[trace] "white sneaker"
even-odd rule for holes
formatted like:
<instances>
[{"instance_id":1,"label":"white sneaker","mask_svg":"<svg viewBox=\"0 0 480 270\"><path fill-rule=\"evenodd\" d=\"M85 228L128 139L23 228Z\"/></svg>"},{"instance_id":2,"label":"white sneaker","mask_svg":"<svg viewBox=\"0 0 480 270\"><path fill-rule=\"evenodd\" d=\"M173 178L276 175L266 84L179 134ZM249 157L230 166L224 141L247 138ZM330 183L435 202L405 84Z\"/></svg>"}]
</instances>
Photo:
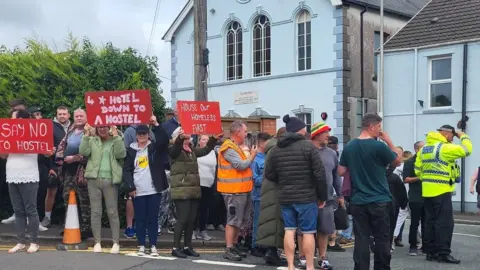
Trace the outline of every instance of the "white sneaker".
<instances>
[{"instance_id":1,"label":"white sneaker","mask_svg":"<svg viewBox=\"0 0 480 270\"><path fill-rule=\"evenodd\" d=\"M9 250L8 253L11 254L19 252L24 250L26 246L23 244L18 243L18 244Z\"/></svg>"},{"instance_id":2,"label":"white sneaker","mask_svg":"<svg viewBox=\"0 0 480 270\"><path fill-rule=\"evenodd\" d=\"M37 244L31 243L29 249L28 247L27 253L31 254L34 253L38 252L39 248L39 245Z\"/></svg>"},{"instance_id":3,"label":"white sneaker","mask_svg":"<svg viewBox=\"0 0 480 270\"><path fill-rule=\"evenodd\" d=\"M137 255L142 256L146 255L145 254L145 246L140 246L138 252L137 250Z\"/></svg>"},{"instance_id":4,"label":"white sneaker","mask_svg":"<svg viewBox=\"0 0 480 270\"><path fill-rule=\"evenodd\" d=\"M41 224L39 224L39 231L42 232L48 231L48 228L45 227Z\"/></svg>"},{"instance_id":5,"label":"white sneaker","mask_svg":"<svg viewBox=\"0 0 480 270\"><path fill-rule=\"evenodd\" d=\"M150 255L154 257L158 257L159 256L158 252L156 248L157 247L152 245L150 249Z\"/></svg>"},{"instance_id":6,"label":"white sneaker","mask_svg":"<svg viewBox=\"0 0 480 270\"><path fill-rule=\"evenodd\" d=\"M93 252L98 253L102 253L102 248L100 243L97 243L94 245Z\"/></svg>"},{"instance_id":7,"label":"white sneaker","mask_svg":"<svg viewBox=\"0 0 480 270\"><path fill-rule=\"evenodd\" d=\"M213 238L209 236L206 231L201 231L199 234L200 238L206 241L209 241ZM198 236L197 237L198 239Z\"/></svg>"},{"instance_id":8,"label":"white sneaker","mask_svg":"<svg viewBox=\"0 0 480 270\"><path fill-rule=\"evenodd\" d=\"M110 251L111 254L119 254L120 252L120 247L118 243L114 243Z\"/></svg>"},{"instance_id":9,"label":"white sneaker","mask_svg":"<svg viewBox=\"0 0 480 270\"><path fill-rule=\"evenodd\" d=\"M2 224L11 224L15 222L15 215L12 215L12 216L8 218L1 221Z\"/></svg>"}]
</instances>

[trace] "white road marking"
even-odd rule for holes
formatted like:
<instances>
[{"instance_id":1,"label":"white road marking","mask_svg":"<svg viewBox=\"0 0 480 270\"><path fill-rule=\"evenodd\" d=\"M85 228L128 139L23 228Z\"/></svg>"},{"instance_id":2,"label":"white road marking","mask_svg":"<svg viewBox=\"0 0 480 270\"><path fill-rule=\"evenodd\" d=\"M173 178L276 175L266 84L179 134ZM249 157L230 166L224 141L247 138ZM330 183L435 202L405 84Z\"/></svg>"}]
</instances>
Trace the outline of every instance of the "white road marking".
<instances>
[{"instance_id":1,"label":"white road marking","mask_svg":"<svg viewBox=\"0 0 480 270\"><path fill-rule=\"evenodd\" d=\"M480 238L480 236L478 235L467 234L457 233L453 233L453 235L467 236L470 237Z\"/></svg>"},{"instance_id":2,"label":"white road marking","mask_svg":"<svg viewBox=\"0 0 480 270\"><path fill-rule=\"evenodd\" d=\"M207 264L220 265L229 266L240 267L251 268L255 268L256 266L257 265L245 264L234 263L224 262L215 261L205 260L195 260L192 262L197 263Z\"/></svg>"},{"instance_id":3,"label":"white road marking","mask_svg":"<svg viewBox=\"0 0 480 270\"><path fill-rule=\"evenodd\" d=\"M139 256L139 255L135 253L131 253L129 254L125 254L125 256L128 256L142 258L150 259L165 260L176 260L176 258L172 257L156 256L157 257L148 255Z\"/></svg>"},{"instance_id":4,"label":"white road marking","mask_svg":"<svg viewBox=\"0 0 480 270\"><path fill-rule=\"evenodd\" d=\"M480 227L480 223L479 225L471 224L459 224L455 223L455 227L459 226L462 227L462 226L469 227Z\"/></svg>"}]
</instances>

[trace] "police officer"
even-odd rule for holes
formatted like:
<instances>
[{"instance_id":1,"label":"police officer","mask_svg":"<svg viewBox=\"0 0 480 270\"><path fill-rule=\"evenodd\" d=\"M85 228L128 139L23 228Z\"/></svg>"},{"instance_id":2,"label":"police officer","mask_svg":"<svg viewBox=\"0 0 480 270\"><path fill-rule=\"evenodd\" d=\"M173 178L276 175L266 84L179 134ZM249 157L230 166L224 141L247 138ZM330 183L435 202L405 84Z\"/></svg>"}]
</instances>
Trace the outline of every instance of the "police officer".
<instances>
[{"instance_id":1,"label":"police officer","mask_svg":"<svg viewBox=\"0 0 480 270\"><path fill-rule=\"evenodd\" d=\"M454 225L452 203L452 193L455 189L455 183L459 183L460 169L454 160L469 156L472 152L472 143L468 135L459 131L455 131L455 128L449 125L444 125L435 132L428 132L425 146L421 149L417 156L415 163L415 174L419 177L422 182L422 195L424 199L425 215L426 222L424 236L424 251L427 255L426 259L429 261L436 261L446 263L458 264L461 262L450 255L452 249L450 249ZM454 136L460 139L462 145L456 145L452 143Z\"/></svg>"}]
</instances>

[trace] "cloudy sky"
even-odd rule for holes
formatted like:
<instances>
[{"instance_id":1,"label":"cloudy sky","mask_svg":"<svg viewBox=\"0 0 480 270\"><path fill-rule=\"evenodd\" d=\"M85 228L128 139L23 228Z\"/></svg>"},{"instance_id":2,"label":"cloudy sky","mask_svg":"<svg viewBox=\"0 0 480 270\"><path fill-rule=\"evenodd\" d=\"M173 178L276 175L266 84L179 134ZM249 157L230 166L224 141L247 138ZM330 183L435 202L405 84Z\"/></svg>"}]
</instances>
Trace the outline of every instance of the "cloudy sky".
<instances>
[{"instance_id":1,"label":"cloudy sky","mask_svg":"<svg viewBox=\"0 0 480 270\"><path fill-rule=\"evenodd\" d=\"M144 55L147 51L157 0L86 0L76 1L54 0L0 0L0 43L10 48L17 46L24 46L24 37L38 37L51 46L61 50L65 44L64 40L70 30L75 37L80 38L87 35L94 44L103 44L110 41L117 47L122 48L133 47ZM160 0L160 7L155 29L154 39L149 54L159 57L159 75L170 79L170 72L169 43L162 42L161 38L182 8L187 0ZM170 101L170 81L162 77L165 100Z\"/></svg>"}]
</instances>

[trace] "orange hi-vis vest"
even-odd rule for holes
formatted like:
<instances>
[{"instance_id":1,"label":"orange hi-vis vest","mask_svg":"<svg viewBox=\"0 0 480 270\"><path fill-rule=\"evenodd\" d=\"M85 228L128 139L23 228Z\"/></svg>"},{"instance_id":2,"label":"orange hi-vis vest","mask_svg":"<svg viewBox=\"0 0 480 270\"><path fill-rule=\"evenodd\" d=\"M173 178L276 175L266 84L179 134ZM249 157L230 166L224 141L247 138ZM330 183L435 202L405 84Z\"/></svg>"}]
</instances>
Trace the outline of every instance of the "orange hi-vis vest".
<instances>
[{"instance_id":1,"label":"orange hi-vis vest","mask_svg":"<svg viewBox=\"0 0 480 270\"><path fill-rule=\"evenodd\" d=\"M237 144L228 139L224 142L219 150L218 158L217 185L217 191L220 193L234 194L251 192L253 188L252 171L250 168L240 171L234 168L223 156L225 152L229 149L233 149L238 153L242 160L247 160L247 158L243 151L239 148Z\"/></svg>"}]
</instances>

